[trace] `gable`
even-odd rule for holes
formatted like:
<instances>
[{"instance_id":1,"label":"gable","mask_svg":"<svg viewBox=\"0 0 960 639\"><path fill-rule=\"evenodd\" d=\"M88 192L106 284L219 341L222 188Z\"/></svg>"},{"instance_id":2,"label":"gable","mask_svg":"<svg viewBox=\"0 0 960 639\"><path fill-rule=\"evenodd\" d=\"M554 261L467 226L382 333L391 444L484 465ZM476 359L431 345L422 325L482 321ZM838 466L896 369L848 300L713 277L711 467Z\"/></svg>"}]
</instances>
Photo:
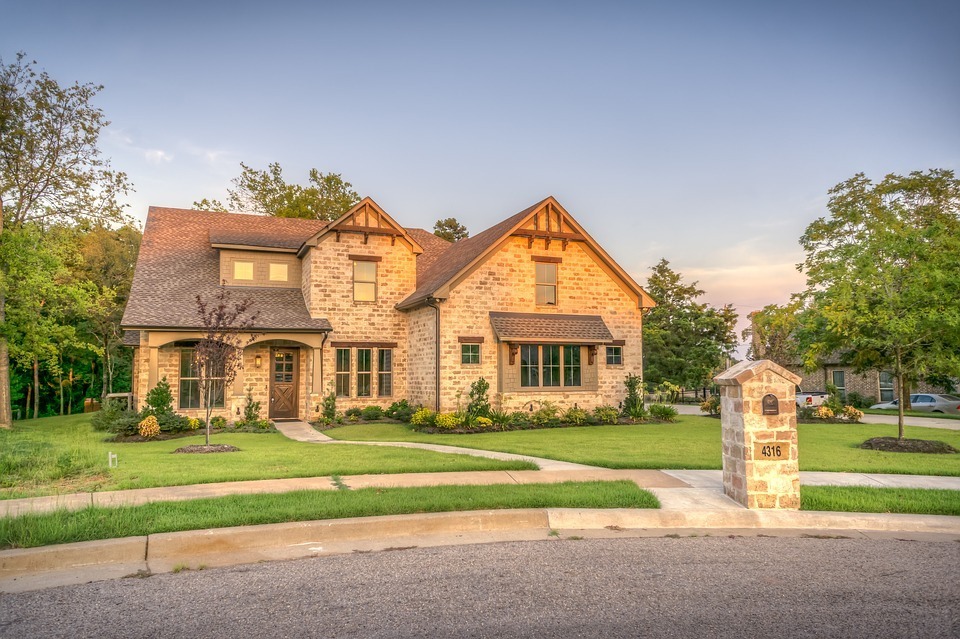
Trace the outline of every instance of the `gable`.
<instances>
[{"instance_id":1,"label":"gable","mask_svg":"<svg viewBox=\"0 0 960 639\"><path fill-rule=\"evenodd\" d=\"M406 245L414 254L423 253L423 249L420 245L412 236L369 197L365 197L355 206L339 218L328 225L306 241L300 248L298 256L302 257L310 247L317 246L325 237L333 236L338 242L343 234L349 234L361 236L365 245L370 236L382 236L390 238L392 246L398 241Z\"/></svg>"}]
</instances>

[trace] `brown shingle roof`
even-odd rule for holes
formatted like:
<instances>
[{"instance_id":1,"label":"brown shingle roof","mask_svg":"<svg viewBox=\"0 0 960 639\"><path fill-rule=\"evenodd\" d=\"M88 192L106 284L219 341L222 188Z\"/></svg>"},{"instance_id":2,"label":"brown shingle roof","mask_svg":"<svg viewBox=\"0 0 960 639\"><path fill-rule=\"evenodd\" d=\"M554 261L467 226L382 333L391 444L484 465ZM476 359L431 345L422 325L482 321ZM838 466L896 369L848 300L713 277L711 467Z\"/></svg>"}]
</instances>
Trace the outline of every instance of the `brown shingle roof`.
<instances>
[{"instance_id":1,"label":"brown shingle roof","mask_svg":"<svg viewBox=\"0 0 960 639\"><path fill-rule=\"evenodd\" d=\"M442 255L442 259L438 259L421 276L418 268L418 289L397 305L399 309L411 308L427 300L488 249L501 240L517 225L544 202L541 201L475 236L453 243Z\"/></svg>"},{"instance_id":2,"label":"brown shingle roof","mask_svg":"<svg viewBox=\"0 0 960 639\"><path fill-rule=\"evenodd\" d=\"M417 279L418 283L422 281L426 273L437 261L453 244L445 239L441 238L430 232L423 229L415 228L407 228L406 231L423 249L423 253L417 256Z\"/></svg>"},{"instance_id":3,"label":"brown shingle roof","mask_svg":"<svg viewBox=\"0 0 960 639\"><path fill-rule=\"evenodd\" d=\"M270 232L258 229L215 228L209 229L209 240L211 245L229 245L259 247L267 248L298 249L306 238L294 229L290 229L294 233ZM326 225L325 221L321 227Z\"/></svg>"},{"instance_id":4,"label":"brown shingle roof","mask_svg":"<svg viewBox=\"0 0 960 639\"><path fill-rule=\"evenodd\" d=\"M151 207L148 214L131 291L122 322L123 327L148 328L200 328L200 322L197 313L196 296L211 297L221 289L218 251L210 245L210 231L216 237L256 237L285 246L300 244L327 224L323 221L281 218L169 208ZM300 288L291 289L235 287L234 298L240 300L249 296L255 303L253 309L259 313L255 328L261 330L331 330L330 322L323 318L311 318L305 306Z\"/></svg>"},{"instance_id":5,"label":"brown shingle roof","mask_svg":"<svg viewBox=\"0 0 960 639\"><path fill-rule=\"evenodd\" d=\"M520 313L490 312L490 320L494 331L500 341L563 343L605 343L613 341L613 336L600 316L585 315Z\"/></svg>"},{"instance_id":6,"label":"brown shingle roof","mask_svg":"<svg viewBox=\"0 0 960 639\"><path fill-rule=\"evenodd\" d=\"M127 330L123 332L121 343L125 346L132 347L138 347L140 344L140 331L136 330Z\"/></svg>"}]
</instances>

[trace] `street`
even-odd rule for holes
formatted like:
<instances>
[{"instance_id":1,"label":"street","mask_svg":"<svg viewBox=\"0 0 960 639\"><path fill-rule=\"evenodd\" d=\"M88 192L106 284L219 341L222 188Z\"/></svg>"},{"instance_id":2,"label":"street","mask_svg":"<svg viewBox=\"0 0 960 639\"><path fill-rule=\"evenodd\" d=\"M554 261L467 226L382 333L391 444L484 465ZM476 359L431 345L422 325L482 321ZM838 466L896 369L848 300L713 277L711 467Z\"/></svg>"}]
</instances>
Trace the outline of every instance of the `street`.
<instances>
[{"instance_id":1,"label":"street","mask_svg":"<svg viewBox=\"0 0 960 639\"><path fill-rule=\"evenodd\" d=\"M960 545L955 542L918 542L832 538L701 537L695 538L552 539L534 542L405 549L157 575L3 596L0 600L0 637L23 639L31 637L191 637L640 637L960 637Z\"/></svg>"}]
</instances>

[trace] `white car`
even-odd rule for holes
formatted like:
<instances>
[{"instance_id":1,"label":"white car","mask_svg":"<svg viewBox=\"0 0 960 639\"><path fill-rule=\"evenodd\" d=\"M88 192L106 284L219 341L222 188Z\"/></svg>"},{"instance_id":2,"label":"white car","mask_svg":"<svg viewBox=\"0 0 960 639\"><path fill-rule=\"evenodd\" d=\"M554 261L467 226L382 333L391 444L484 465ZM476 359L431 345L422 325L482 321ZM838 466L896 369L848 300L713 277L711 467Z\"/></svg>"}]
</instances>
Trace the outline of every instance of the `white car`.
<instances>
[{"instance_id":1,"label":"white car","mask_svg":"<svg viewBox=\"0 0 960 639\"><path fill-rule=\"evenodd\" d=\"M960 414L960 397L947 394L918 393L910 395L910 400L911 410L924 412L941 413ZM870 407L871 409L894 410L898 410L899 400L896 399L889 402L879 403Z\"/></svg>"},{"instance_id":2,"label":"white car","mask_svg":"<svg viewBox=\"0 0 960 639\"><path fill-rule=\"evenodd\" d=\"M825 403L828 398L828 393L823 391L805 392L798 386L796 388L796 403L797 407L816 407Z\"/></svg>"}]
</instances>

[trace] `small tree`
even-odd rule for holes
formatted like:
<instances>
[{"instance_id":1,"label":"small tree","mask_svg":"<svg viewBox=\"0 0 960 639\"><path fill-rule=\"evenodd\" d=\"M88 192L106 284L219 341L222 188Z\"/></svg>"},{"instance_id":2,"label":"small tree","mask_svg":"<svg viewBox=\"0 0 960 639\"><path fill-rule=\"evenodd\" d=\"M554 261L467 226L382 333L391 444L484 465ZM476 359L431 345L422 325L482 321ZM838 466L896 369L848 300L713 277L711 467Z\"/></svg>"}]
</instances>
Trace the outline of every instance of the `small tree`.
<instances>
[{"instance_id":1,"label":"small tree","mask_svg":"<svg viewBox=\"0 0 960 639\"><path fill-rule=\"evenodd\" d=\"M490 410L490 404L488 396L489 383L482 377L471 384L469 393L470 401L467 408L467 412L473 417L488 417Z\"/></svg>"},{"instance_id":2,"label":"small tree","mask_svg":"<svg viewBox=\"0 0 960 639\"><path fill-rule=\"evenodd\" d=\"M210 300L204 300L199 294L196 298L197 309L203 328L203 336L197 344L194 355L201 396L201 403L205 409L206 445L209 446L211 414L216 400L233 382L242 364L243 349L257 338L252 331L259 313L250 311L253 302L248 298L239 302L231 301L229 290L221 289L219 293Z\"/></svg>"},{"instance_id":3,"label":"small tree","mask_svg":"<svg viewBox=\"0 0 960 639\"><path fill-rule=\"evenodd\" d=\"M470 235L466 227L458 222L455 218L451 217L449 218L441 219L436 222L434 226L434 234L439 237L451 242L456 242L460 240L465 239Z\"/></svg>"}]
</instances>

